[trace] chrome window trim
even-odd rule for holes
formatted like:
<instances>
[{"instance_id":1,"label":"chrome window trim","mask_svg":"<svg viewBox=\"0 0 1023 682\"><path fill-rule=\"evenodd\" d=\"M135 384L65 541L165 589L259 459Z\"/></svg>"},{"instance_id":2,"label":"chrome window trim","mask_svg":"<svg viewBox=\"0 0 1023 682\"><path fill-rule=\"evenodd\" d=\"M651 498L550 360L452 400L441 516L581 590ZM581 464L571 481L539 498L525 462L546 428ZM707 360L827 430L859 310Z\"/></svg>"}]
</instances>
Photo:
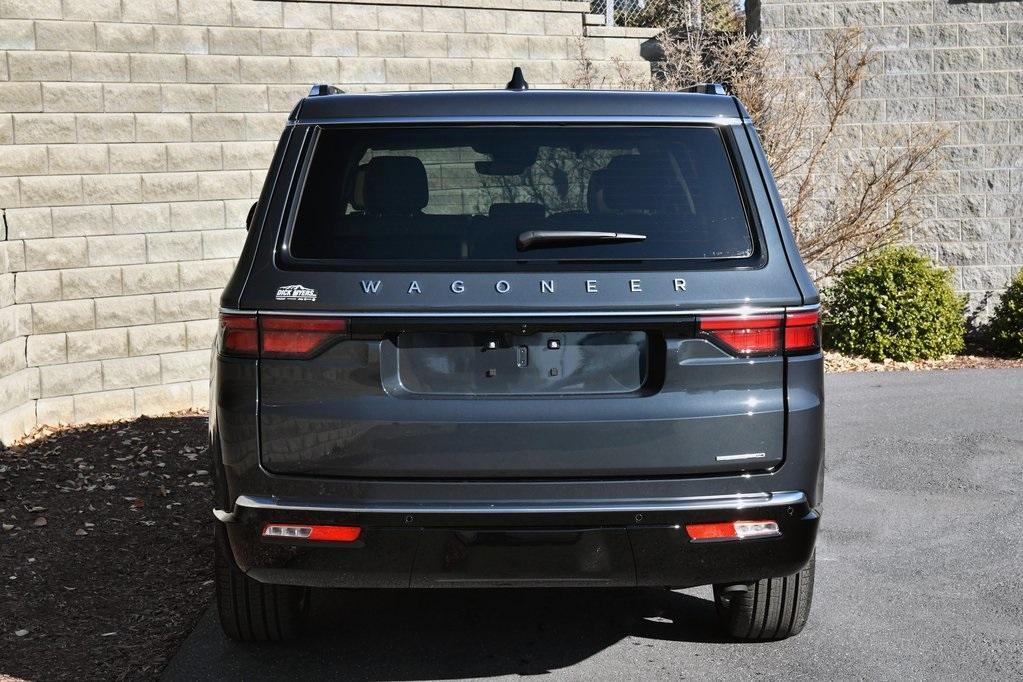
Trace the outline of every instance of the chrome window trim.
<instances>
[{"instance_id":1,"label":"chrome window trim","mask_svg":"<svg viewBox=\"0 0 1023 682\"><path fill-rule=\"evenodd\" d=\"M369 504L361 505L325 505L313 503L279 503L275 497L241 495L237 499L234 506L260 510L341 513L425 514L521 514L576 513L650 512L663 511L730 510L784 506L795 506L805 504L807 499L804 493L795 491L705 496L679 498L672 500L541 504L534 503L423 505L406 505L396 506ZM236 513L213 509L214 515L222 522L233 522Z\"/></svg>"},{"instance_id":2,"label":"chrome window trim","mask_svg":"<svg viewBox=\"0 0 1023 682\"><path fill-rule=\"evenodd\" d=\"M399 317L450 318L485 317L569 317L582 316L595 317L630 316L637 317L652 316L729 315L744 315L777 314L788 312L813 311L820 308L819 303L805 306L757 307L741 307L710 309L644 310L620 310L598 311L589 310L539 311L465 311L461 312L445 311L430 312L416 311L317 311L291 310L248 310L221 308L219 313L226 314L253 315L321 316L342 317Z\"/></svg>"}]
</instances>

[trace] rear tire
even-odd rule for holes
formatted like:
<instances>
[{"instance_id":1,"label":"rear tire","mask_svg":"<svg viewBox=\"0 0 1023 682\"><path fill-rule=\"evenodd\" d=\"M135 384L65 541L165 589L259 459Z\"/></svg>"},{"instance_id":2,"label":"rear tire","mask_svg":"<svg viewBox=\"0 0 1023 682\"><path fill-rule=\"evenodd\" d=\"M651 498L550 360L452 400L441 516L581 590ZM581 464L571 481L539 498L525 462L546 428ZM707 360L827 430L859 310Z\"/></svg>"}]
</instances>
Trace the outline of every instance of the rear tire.
<instances>
[{"instance_id":1,"label":"rear tire","mask_svg":"<svg viewBox=\"0 0 1023 682\"><path fill-rule=\"evenodd\" d=\"M714 594L719 619L723 629L733 638L748 641L770 641L783 639L798 634L803 628L809 616L812 601L815 567L815 561L813 555L807 566L796 574L778 578L766 578L746 585L745 591L735 589L735 585L714 585Z\"/></svg>"},{"instance_id":2,"label":"rear tire","mask_svg":"<svg viewBox=\"0 0 1023 682\"><path fill-rule=\"evenodd\" d=\"M225 634L233 640L262 642L290 640L300 635L308 611L310 589L301 587L276 585L262 583L247 576L237 566L229 544L226 530L222 523L216 523L214 542L215 587L220 624Z\"/></svg>"}]
</instances>

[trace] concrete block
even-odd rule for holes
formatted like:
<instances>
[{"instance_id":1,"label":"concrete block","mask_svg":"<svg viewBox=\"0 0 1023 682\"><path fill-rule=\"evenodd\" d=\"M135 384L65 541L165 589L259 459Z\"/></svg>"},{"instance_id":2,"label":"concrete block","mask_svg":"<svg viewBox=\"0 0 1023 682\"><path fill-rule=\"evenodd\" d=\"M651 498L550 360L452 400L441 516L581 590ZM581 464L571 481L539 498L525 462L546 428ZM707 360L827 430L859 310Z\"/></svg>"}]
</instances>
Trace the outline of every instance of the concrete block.
<instances>
[{"instance_id":1,"label":"concrete block","mask_svg":"<svg viewBox=\"0 0 1023 682\"><path fill-rule=\"evenodd\" d=\"M243 114L233 113L212 113L210 114L197 114L192 117L192 139L196 141L209 141L238 140L245 139L245 118Z\"/></svg>"},{"instance_id":2,"label":"concrete block","mask_svg":"<svg viewBox=\"0 0 1023 682\"><path fill-rule=\"evenodd\" d=\"M210 112L215 110L215 86L211 84L164 84L161 88L161 108L167 112Z\"/></svg>"},{"instance_id":3,"label":"concrete block","mask_svg":"<svg viewBox=\"0 0 1023 682\"><path fill-rule=\"evenodd\" d=\"M205 379L209 377L210 352L206 349L169 354L160 356L162 381L168 383Z\"/></svg>"},{"instance_id":4,"label":"concrete block","mask_svg":"<svg viewBox=\"0 0 1023 682\"><path fill-rule=\"evenodd\" d=\"M128 357L106 360L102 362L103 385L105 390L112 390L158 384L161 382L161 372L160 359L158 355L139 357Z\"/></svg>"},{"instance_id":5,"label":"concrete block","mask_svg":"<svg viewBox=\"0 0 1023 682\"><path fill-rule=\"evenodd\" d=\"M130 112L134 113L147 112L159 112L162 108L162 92L160 86L156 84L103 84L104 109L109 112Z\"/></svg>"},{"instance_id":6,"label":"concrete block","mask_svg":"<svg viewBox=\"0 0 1023 682\"><path fill-rule=\"evenodd\" d=\"M52 236L52 227L51 210L48 206L39 208L6 208L6 219L8 230L7 236L8 240L38 239Z\"/></svg>"},{"instance_id":7,"label":"concrete block","mask_svg":"<svg viewBox=\"0 0 1023 682\"><path fill-rule=\"evenodd\" d=\"M86 241L83 237L72 238L31 240L25 241L26 267L31 270L47 270L87 266Z\"/></svg>"},{"instance_id":8,"label":"concrete block","mask_svg":"<svg viewBox=\"0 0 1023 682\"><path fill-rule=\"evenodd\" d=\"M120 142L132 142L135 138L134 115L125 113L96 113L94 114L79 114L75 116L77 132L77 138L80 143Z\"/></svg>"},{"instance_id":9,"label":"concrete block","mask_svg":"<svg viewBox=\"0 0 1023 682\"><path fill-rule=\"evenodd\" d=\"M19 180L21 201L22 206L49 206L77 204L82 202L82 182L80 176L41 176L37 177L23 177Z\"/></svg>"},{"instance_id":10,"label":"concrete block","mask_svg":"<svg viewBox=\"0 0 1023 682\"><path fill-rule=\"evenodd\" d=\"M147 174L142 177L142 190L145 201L150 202L195 200L197 196L197 177L194 172Z\"/></svg>"},{"instance_id":11,"label":"concrete block","mask_svg":"<svg viewBox=\"0 0 1023 682\"><path fill-rule=\"evenodd\" d=\"M125 357L128 353L127 330L123 328L119 329L104 329L67 333L67 344L68 362L81 362ZM103 388L108 388L105 381Z\"/></svg>"},{"instance_id":12,"label":"concrete block","mask_svg":"<svg viewBox=\"0 0 1023 682\"><path fill-rule=\"evenodd\" d=\"M44 82L51 81L66 81L71 79L71 59L67 52L30 51L20 52L14 51L7 54L7 64L10 80Z\"/></svg>"},{"instance_id":13,"label":"concrete block","mask_svg":"<svg viewBox=\"0 0 1023 682\"><path fill-rule=\"evenodd\" d=\"M154 295L156 322L161 323L201 319L207 317L208 295L203 291L185 291L183 292L162 293Z\"/></svg>"},{"instance_id":14,"label":"concrete block","mask_svg":"<svg viewBox=\"0 0 1023 682\"><path fill-rule=\"evenodd\" d=\"M96 328L125 327L152 324L155 319L155 314L152 296L120 296L122 297L103 298L95 300Z\"/></svg>"},{"instance_id":15,"label":"concrete block","mask_svg":"<svg viewBox=\"0 0 1023 682\"><path fill-rule=\"evenodd\" d=\"M164 83L185 82L187 73L186 55L178 54L130 54L130 70L131 80L136 83Z\"/></svg>"},{"instance_id":16,"label":"concrete block","mask_svg":"<svg viewBox=\"0 0 1023 682\"><path fill-rule=\"evenodd\" d=\"M139 142L130 144L113 144L108 146L109 167L111 173L144 173L163 172L167 170L166 148L164 144L158 143L146 143Z\"/></svg>"},{"instance_id":17,"label":"concrete block","mask_svg":"<svg viewBox=\"0 0 1023 682\"><path fill-rule=\"evenodd\" d=\"M88 21L121 21L121 0L63 0L62 11L63 19L78 19Z\"/></svg>"},{"instance_id":18,"label":"concrete block","mask_svg":"<svg viewBox=\"0 0 1023 682\"><path fill-rule=\"evenodd\" d=\"M106 391L88 394L74 395L75 420L79 423L94 423L112 421L126 418L131 415L134 407L134 396L133 391L127 389L118 391Z\"/></svg>"},{"instance_id":19,"label":"concrete block","mask_svg":"<svg viewBox=\"0 0 1023 682\"><path fill-rule=\"evenodd\" d=\"M179 21L183 24L228 26L232 25L232 9L230 0L178 0L178 9Z\"/></svg>"},{"instance_id":20,"label":"concrete block","mask_svg":"<svg viewBox=\"0 0 1023 682\"><path fill-rule=\"evenodd\" d=\"M48 170L47 148L42 145L37 145L15 146L3 150L3 155L0 155L0 176L9 176L42 175L46 174Z\"/></svg>"},{"instance_id":21,"label":"concrete block","mask_svg":"<svg viewBox=\"0 0 1023 682\"><path fill-rule=\"evenodd\" d=\"M15 302L19 304L61 300L60 272L55 270L41 270L15 273Z\"/></svg>"},{"instance_id":22,"label":"concrete block","mask_svg":"<svg viewBox=\"0 0 1023 682\"><path fill-rule=\"evenodd\" d=\"M109 170L108 155L108 147L104 144L79 144L75 145L52 145L47 148L48 156L49 171L54 174L88 174L105 173Z\"/></svg>"},{"instance_id":23,"label":"concrete block","mask_svg":"<svg viewBox=\"0 0 1023 682\"><path fill-rule=\"evenodd\" d=\"M225 226L225 220L224 205L222 201L205 201L201 202L177 202L170 205L171 217L171 229L177 231L202 230L222 230Z\"/></svg>"},{"instance_id":24,"label":"concrete block","mask_svg":"<svg viewBox=\"0 0 1023 682\"><path fill-rule=\"evenodd\" d=\"M186 322L186 330L187 346L189 350L196 350L201 349L209 353L213 345L218 329L218 321L214 319L206 319Z\"/></svg>"},{"instance_id":25,"label":"concrete block","mask_svg":"<svg viewBox=\"0 0 1023 682\"><path fill-rule=\"evenodd\" d=\"M208 33L206 27L192 26L172 26L158 25L154 27L155 48L158 53L171 54L204 54L209 53Z\"/></svg>"},{"instance_id":26,"label":"concrete block","mask_svg":"<svg viewBox=\"0 0 1023 682\"><path fill-rule=\"evenodd\" d=\"M78 81L98 82L113 81L130 82L130 59L128 54L112 53L72 52L70 56L72 79Z\"/></svg>"},{"instance_id":27,"label":"concrete block","mask_svg":"<svg viewBox=\"0 0 1023 682\"><path fill-rule=\"evenodd\" d=\"M191 389L190 383L180 383L139 388L134 390L135 402L135 412L136 416L148 415L157 416L188 409L192 406Z\"/></svg>"},{"instance_id":28,"label":"concrete block","mask_svg":"<svg viewBox=\"0 0 1023 682\"><path fill-rule=\"evenodd\" d=\"M71 269L61 272L62 286L62 294L64 299L79 299L112 296L118 296L122 295L121 272L120 267L101 267L97 268Z\"/></svg>"},{"instance_id":29,"label":"concrete block","mask_svg":"<svg viewBox=\"0 0 1023 682\"><path fill-rule=\"evenodd\" d=\"M174 291L179 290L179 266L176 262L125 266L122 269L123 291L124 295L132 295ZM192 265L194 263L188 263L181 266Z\"/></svg>"},{"instance_id":30,"label":"concrete block","mask_svg":"<svg viewBox=\"0 0 1023 682\"><path fill-rule=\"evenodd\" d=\"M97 49L106 52L120 52L124 53L143 52L152 52L155 46L154 28L150 25L139 23L97 23L95 27Z\"/></svg>"},{"instance_id":31,"label":"concrete block","mask_svg":"<svg viewBox=\"0 0 1023 682\"><path fill-rule=\"evenodd\" d=\"M74 398L69 395L49 398L42 398L36 401L35 407L36 411L36 423L40 426L51 426L70 425L74 423Z\"/></svg>"},{"instance_id":32,"label":"concrete block","mask_svg":"<svg viewBox=\"0 0 1023 682\"><path fill-rule=\"evenodd\" d=\"M72 143L76 141L77 134L74 117L62 114L42 113L26 113L22 114L14 113L14 140L16 144L65 143Z\"/></svg>"},{"instance_id":33,"label":"concrete block","mask_svg":"<svg viewBox=\"0 0 1023 682\"><path fill-rule=\"evenodd\" d=\"M146 263L146 235L120 234L111 236L87 236L88 264L93 267L143 263Z\"/></svg>"},{"instance_id":34,"label":"concrete block","mask_svg":"<svg viewBox=\"0 0 1023 682\"><path fill-rule=\"evenodd\" d=\"M217 143L197 143L166 144L167 170L173 172L195 171L202 170L219 170L222 166L221 144Z\"/></svg>"},{"instance_id":35,"label":"concrete block","mask_svg":"<svg viewBox=\"0 0 1023 682\"><path fill-rule=\"evenodd\" d=\"M35 303L31 304L31 320L33 334L43 334L91 329L95 327L95 308L93 300L78 300L74 301L66 301Z\"/></svg>"},{"instance_id":36,"label":"concrete block","mask_svg":"<svg viewBox=\"0 0 1023 682\"><path fill-rule=\"evenodd\" d=\"M310 31L306 29L261 29L260 34L260 49L263 54L270 55L311 55L311 38Z\"/></svg>"},{"instance_id":37,"label":"concrete block","mask_svg":"<svg viewBox=\"0 0 1023 682\"><path fill-rule=\"evenodd\" d=\"M48 112L100 112L104 110L103 85L90 83L42 83L42 109Z\"/></svg>"},{"instance_id":38,"label":"concrete block","mask_svg":"<svg viewBox=\"0 0 1023 682\"><path fill-rule=\"evenodd\" d=\"M136 203L141 201L141 183L139 175L127 174L103 175L83 176L82 181L82 188L85 196L91 201L97 203Z\"/></svg>"},{"instance_id":39,"label":"concrete block","mask_svg":"<svg viewBox=\"0 0 1023 682\"><path fill-rule=\"evenodd\" d=\"M129 349L132 356L148 355L186 350L187 346L186 342L185 325L179 321L173 323L136 326L129 328Z\"/></svg>"},{"instance_id":40,"label":"concrete block","mask_svg":"<svg viewBox=\"0 0 1023 682\"><path fill-rule=\"evenodd\" d=\"M86 51L95 50L97 45L95 25L90 22L66 21L36 21L35 26L36 39L35 49L42 50L79 50Z\"/></svg>"},{"instance_id":41,"label":"concrete block","mask_svg":"<svg viewBox=\"0 0 1023 682\"><path fill-rule=\"evenodd\" d=\"M112 220L115 233L120 234L151 232L165 232L170 230L170 209L168 204L150 203L146 204L131 204L112 207Z\"/></svg>"},{"instance_id":42,"label":"concrete block","mask_svg":"<svg viewBox=\"0 0 1023 682\"><path fill-rule=\"evenodd\" d=\"M97 205L93 206L83 206L53 207L52 212L52 229L54 237L71 237L102 234L108 234L112 233L111 210L110 205Z\"/></svg>"},{"instance_id":43,"label":"concrete block","mask_svg":"<svg viewBox=\"0 0 1023 682\"><path fill-rule=\"evenodd\" d=\"M173 233L155 234L146 235L148 254L149 263L194 260L200 260L202 256L202 232L174 232Z\"/></svg>"},{"instance_id":44,"label":"concrete block","mask_svg":"<svg viewBox=\"0 0 1023 682\"><path fill-rule=\"evenodd\" d=\"M136 139L140 142L175 142L191 140L191 120L188 114L137 114L135 118L136 122Z\"/></svg>"}]
</instances>

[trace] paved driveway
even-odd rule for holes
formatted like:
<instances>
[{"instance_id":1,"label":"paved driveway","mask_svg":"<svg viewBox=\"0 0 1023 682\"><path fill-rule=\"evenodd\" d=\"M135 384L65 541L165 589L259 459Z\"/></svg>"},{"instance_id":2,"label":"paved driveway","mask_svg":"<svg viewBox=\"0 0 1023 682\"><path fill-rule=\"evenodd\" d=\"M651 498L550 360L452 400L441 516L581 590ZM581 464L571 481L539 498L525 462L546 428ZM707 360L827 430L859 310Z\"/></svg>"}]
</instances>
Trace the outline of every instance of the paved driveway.
<instances>
[{"instance_id":1,"label":"paved driveway","mask_svg":"<svg viewBox=\"0 0 1023 682\"><path fill-rule=\"evenodd\" d=\"M825 510L818 547L817 589L811 620L801 635L786 642L750 645L721 642L713 627L714 610L707 587L675 593L652 591L472 591L335 593L321 600L314 614L315 634L301 643L263 647L226 642L210 611L166 671L167 680L332 678L350 680L446 679L548 674L563 679L747 679L755 676L815 678L1006 679L1023 675L1023 370L973 371L844 375L828 376L828 463Z\"/></svg>"}]
</instances>

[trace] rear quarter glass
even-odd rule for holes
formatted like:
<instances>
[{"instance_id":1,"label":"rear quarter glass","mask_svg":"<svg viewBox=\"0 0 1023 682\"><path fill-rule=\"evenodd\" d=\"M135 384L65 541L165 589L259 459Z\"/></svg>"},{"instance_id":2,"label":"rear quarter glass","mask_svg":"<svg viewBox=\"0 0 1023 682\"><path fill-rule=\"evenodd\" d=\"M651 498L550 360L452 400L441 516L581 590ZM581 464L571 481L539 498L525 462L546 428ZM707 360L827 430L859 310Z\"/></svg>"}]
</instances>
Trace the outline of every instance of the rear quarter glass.
<instances>
[{"instance_id":1,"label":"rear quarter glass","mask_svg":"<svg viewBox=\"0 0 1023 682\"><path fill-rule=\"evenodd\" d=\"M749 185L727 127L711 125L572 125L391 126L323 126L312 130L295 181L287 225L277 251L279 265L286 270L502 270L595 267L603 269L746 268L763 265L765 250L759 223L751 207ZM644 239L520 249L517 238L528 230L559 234L570 231L639 235Z\"/></svg>"}]
</instances>

